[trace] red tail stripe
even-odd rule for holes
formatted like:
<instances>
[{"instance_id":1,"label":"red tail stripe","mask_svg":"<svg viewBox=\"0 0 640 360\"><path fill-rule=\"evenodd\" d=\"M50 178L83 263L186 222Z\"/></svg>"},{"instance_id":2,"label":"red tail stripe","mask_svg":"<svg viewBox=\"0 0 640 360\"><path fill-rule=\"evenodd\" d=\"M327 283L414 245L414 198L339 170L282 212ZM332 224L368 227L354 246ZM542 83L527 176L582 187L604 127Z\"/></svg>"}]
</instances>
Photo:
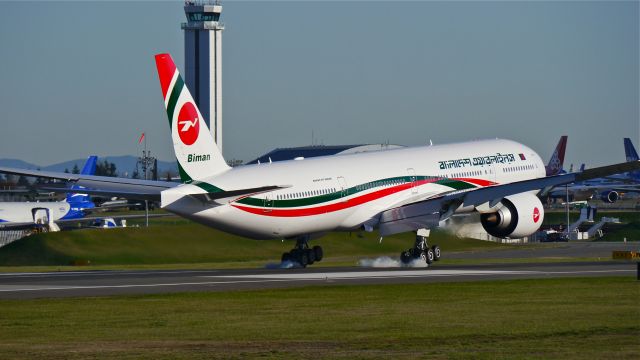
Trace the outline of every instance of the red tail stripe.
<instances>
[{"instance_id":1,"label":"red tail stripe","mask_svg":"<svg viewBox=\"0 0 640 360\"><path fill-rule=\"evenodd\" d=\"M171 58L170 54L156 54L155 57L156 64L162 91L163 95L163 99L166 99L167 94L171 81L176 70L176 66Z\"/></svg>"}]
</instances>

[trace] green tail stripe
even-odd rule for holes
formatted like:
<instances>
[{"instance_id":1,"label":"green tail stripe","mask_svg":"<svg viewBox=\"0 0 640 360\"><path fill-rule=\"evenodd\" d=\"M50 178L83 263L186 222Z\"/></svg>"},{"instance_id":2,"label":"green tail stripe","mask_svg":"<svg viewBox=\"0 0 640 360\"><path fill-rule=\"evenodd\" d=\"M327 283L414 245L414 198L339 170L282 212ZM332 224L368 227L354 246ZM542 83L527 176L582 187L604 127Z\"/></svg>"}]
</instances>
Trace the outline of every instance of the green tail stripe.
<instances>
[{"instance_id":1,"label":"green tail stripe","mask_svg":"<svg viewBox=\"0 0 640 360\"><path fill-rule=\"evenodd\" d=\"M182 167L179 161L177 161L178 167L179 172L182 184L183 183L188 184L193 182L193 180Z\"/></svg>"},{"instance_id":2,"label":"green tail stripe","mask_svg":"<svg viewBox=\"0 0 640 360\"><path fill-rule=\"evenodd\" d=\"M167 107L167 113L171 131L172 129L172 122L176 104L181 93L184 83L179 73L171 93Z\"/></svg>"},{"instance_id":3,"label":"green tail stripe","mask_svg":"<svg viewBox=\"0 0 640 360\"><path fill-rule=\"evenodd\" d=\"M415 181L419 181L433 179L438 179L434 183L450 187L456 190L475 188L477 186L462 181L445 178L440 178L429 176L406 176L398 177L388 178L362 184L343 190L321 195L295 199L281 200L272 200L273 207L278 208L288 208L295 207L310 206L332 201L374 188L380 187L390 183L409 183ZM237 203L259 207L265 206L265 199L249 197L237 201Z\"/></svg>"}]
</instances>

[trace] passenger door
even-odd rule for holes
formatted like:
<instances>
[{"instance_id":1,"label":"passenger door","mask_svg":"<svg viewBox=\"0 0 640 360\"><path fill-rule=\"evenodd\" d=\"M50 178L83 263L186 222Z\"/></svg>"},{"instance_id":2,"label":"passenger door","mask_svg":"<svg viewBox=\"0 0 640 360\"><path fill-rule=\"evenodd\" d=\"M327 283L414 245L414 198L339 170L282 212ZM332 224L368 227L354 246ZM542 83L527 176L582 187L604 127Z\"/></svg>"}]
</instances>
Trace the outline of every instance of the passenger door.
<instances>
[{"instance_id":1,"label":"passenger door","mask_svg":"<svg viewBox=\"0 0 640 360\"><path fill-rule=\"evenodd\" d=\"M413 168L407 168L407 172L411 183L411 195L416 194L418 193L418 189L416 185L416 179L417 179L415 171Z\"/></svg>"}]
</instances>

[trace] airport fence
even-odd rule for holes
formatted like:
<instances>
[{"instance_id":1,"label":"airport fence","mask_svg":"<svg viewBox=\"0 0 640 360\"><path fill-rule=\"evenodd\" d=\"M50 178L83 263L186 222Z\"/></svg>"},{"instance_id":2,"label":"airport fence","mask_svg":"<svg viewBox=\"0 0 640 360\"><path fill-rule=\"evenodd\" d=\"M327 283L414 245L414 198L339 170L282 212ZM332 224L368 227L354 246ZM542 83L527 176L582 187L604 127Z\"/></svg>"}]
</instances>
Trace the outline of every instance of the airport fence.
<instances>
[{"instance_id":1,"label":"airport fence","mask_svg":"<svg viewBox=\"0 0 640 360\"><path fill-rule=\"evenodd\" d=\"M4 246L14 241L18 240L31 234L31 230L1 230L0 233L0 247Z\"/></svg>"}]
</instances>

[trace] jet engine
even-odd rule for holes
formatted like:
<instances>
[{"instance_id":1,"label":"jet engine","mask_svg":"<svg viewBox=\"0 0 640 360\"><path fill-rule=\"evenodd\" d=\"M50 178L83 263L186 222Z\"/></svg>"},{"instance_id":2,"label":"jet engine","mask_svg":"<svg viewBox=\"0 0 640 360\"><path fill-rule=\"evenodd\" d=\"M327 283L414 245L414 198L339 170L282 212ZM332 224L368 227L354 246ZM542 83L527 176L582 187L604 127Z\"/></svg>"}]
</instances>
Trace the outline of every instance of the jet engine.
<instances>
[{"instance_id":1,"label":"jet engine","mask_svg":"<svg viewBox=\"0 0 640 360\"><path fill-rule=\"evenodd\" d=\"M531 235L539 229L544 217L544 212L542 204L539 198L531 193L522 193L506 197L501 201L496 211L481 214L481 223L483 227L490 235L501 238L519 238Z\"/></svg>"},{"instance_id":2,"label":"jet engine","mask_svg":"<svg viewBox=\"0 0 640 360\"><path fill-rule=\"evenodd\" d=\"M605 191L601 192L600 197L601 200L608 203L615 203L618 199L619 201L619 193L613 190L607 190L609 191Z\"/></svg>"}]
</instances>

